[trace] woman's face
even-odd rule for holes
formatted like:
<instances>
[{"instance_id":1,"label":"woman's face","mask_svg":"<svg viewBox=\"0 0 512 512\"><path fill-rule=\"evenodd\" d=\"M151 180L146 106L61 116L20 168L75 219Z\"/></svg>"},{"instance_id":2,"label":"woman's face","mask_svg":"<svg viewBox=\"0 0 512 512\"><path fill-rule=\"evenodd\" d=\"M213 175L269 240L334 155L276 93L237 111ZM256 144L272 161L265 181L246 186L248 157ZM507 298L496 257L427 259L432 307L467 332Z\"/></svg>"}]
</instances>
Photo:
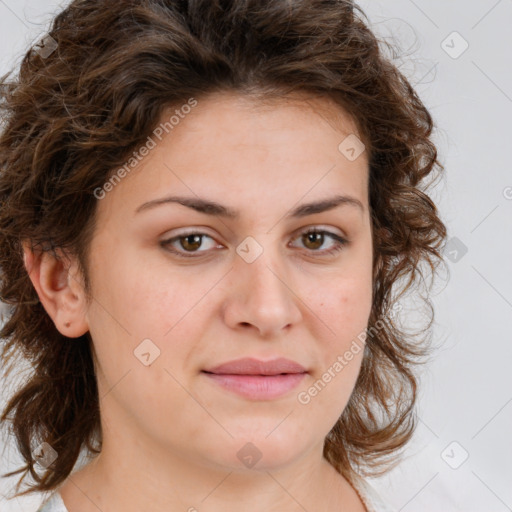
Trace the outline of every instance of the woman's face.
<instances>
[{"instance_id":1,"label":"woman's face","mask_svg":"<svg viewBox=\"0 0 512 512\"><path fill-rule=\"evenodd\" d=\"M196 105L152 138L147 155L98 201L97 226L90 250L90 275L93 299L84 315L94 343L105 449L118 450L134 445L161 457L176 457L212 468L275 468L317 452L346 405L355 384L363 354L363 342L372 303L372 243L368 199L368 160L355 139L356 128L340 110L338 128L329 120L335 106L322 99L280 102L266 109L236 95L220 94L199 100ZM240 365L213 375L205 371L240 358L251 358L264 362L283 357L302 366L306 372L278 366L266 368L273 376L260 376L261 369ZM304 207L308 203L321 204L339 196L353 197L330 208ZM171 196L189 201L189 206L165 200ZM302 235L316 227L320 234ZM200 202L216 204L199 208ZM348 240L340 246L336 237ZM167 122L174 111L163 117Z\"/></svg>"}]
</instances>

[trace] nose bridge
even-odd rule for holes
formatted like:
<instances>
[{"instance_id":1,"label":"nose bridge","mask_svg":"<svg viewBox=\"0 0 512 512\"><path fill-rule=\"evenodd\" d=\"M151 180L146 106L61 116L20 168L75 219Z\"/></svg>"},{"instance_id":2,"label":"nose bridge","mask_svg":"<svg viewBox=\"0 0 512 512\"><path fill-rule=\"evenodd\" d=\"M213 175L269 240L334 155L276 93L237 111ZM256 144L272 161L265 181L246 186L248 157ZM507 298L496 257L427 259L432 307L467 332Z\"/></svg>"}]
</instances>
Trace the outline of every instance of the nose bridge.
<instances>
[{"instance_id":1,"label":"nose bridge","mask_svg":"<svg viewBox=\"0 0 512 512\"><path fill-rule=\"evenodd\" d=\"M248 290L252 299L257 302L261 302L260 308L265 305L272 305L277 306L290 299L290 292L289 288L286 284L285 272L281 269L284 267L277 262L278 257L269 257L269 250L267 254L263 254L254 262L248 265L248 269L246 269L247 278L249 285Z\"/></svg>"}]
</instances>

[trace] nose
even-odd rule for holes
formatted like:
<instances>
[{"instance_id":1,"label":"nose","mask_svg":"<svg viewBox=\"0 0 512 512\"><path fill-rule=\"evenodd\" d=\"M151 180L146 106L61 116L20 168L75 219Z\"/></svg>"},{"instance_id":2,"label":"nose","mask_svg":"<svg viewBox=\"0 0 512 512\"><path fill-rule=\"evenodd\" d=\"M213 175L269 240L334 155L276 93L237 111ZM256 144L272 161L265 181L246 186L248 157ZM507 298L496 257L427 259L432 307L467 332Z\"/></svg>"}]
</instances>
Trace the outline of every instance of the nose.
<instances>
[{"instance_id":1,"label":"nose","mask_svg":"<svg viewBox=\"0 0 512 512\"><path fill-rule=\"evenodd\" d=\"M223 308L224 321L231 329L249 329L256 330L261 337L269 338L277 336L301 320L302 316L299 295L287 273L280 262L279 256L271 258L267 250L251 263L248 263L241 258L237 257L230 275L231 279Z\"/></svg>"}]
</instances>

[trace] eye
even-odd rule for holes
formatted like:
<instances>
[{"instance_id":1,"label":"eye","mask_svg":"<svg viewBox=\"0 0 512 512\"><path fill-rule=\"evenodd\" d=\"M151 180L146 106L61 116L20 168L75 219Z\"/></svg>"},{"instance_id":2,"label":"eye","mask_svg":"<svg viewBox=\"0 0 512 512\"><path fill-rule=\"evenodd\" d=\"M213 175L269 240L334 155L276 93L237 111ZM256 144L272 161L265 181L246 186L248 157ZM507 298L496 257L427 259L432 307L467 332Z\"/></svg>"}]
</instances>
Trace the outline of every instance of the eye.
<instances>
[{"instance_id":1,"label":"eye","mask_svg":"<svg viewBox=\"0 0 512 512\"><path fill-rule=\"evenodd\" d=\"M320 255L330 255L336 253L344 248L348 241L342 237L329 231L313 228L302 232L298 237L306 247L312 252L320 253ZM330 249L318 250L319 248L323 246L325 241L330 239L332 241Z\"/></svg>"},{"instance_id":2,"label":"eye","mask_svg":"<svg viewBox=\"0 0 512 512\"><path fill-rule=\"evenodd\" d=\"M188 233L184 233L175 237L165 240L160 243L166 250L180 257L197 257L193 253L201 252L202 253L207 251L201 251L197 250L203 245L203 239L207 238L213 241L213 238L203 233L195 232L190 232ZM174 245L178 242L182 249L176 249Z\"/></svg>"},{"instance_id":3,"label":"eye","mask_svg":"<svg viewBox=\"0 0 512 512\"><path fill-rule=\"evenodd\" d=\"M311 253L317 253L322 256L327 256L335 253L343 249L348 243L346 239L336 234L326 230L319 230L315 228L306 230L300 233L297 239L301 241ZM203 239L211 239L210 248L215 247L214 239L205 233L194 231L184 233L161 242L160 245L170 252L179 257L188 258L196 258L201 257L201 253L208 253L208 247L204 250L199 250L203 245ZM323 250L318 250L324 245L327 240L331 240L331 247ZM222 246L217 245L216 248L222 248Z\"/></svg>"}]
</instances>

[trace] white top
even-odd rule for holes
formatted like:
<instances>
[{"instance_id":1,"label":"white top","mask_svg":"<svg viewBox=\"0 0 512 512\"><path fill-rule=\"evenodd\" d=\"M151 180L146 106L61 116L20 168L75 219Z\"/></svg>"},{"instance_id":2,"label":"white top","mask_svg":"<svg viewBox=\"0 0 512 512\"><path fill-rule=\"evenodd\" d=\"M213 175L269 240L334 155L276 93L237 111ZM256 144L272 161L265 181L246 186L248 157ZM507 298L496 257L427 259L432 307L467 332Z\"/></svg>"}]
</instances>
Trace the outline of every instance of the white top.
<instances>
[{"instance_id":1,"label":"white top","mask_svg":"<svg viewBox=\"0 0 512 512\"><path fill-rule=\"evenodd\" d=\"M363 502L368 512L397 512L383 501L372 486L367 482L360 478L356 478L351 483ZM36 512L69 512L64 504L59 492L56 489L40 507Z\"/></svg>"},{"instance_id":2,"label":"white top","mask_svg":"<svg viewBox=\"0 0 512 512\"><path fill-rule=\"evenodd\" d=\"M351 483L354 488L363 502L368 512L397 512L390 505L383 501L374 488L366 481L359 477L354 477ZM67 512L65 509L63 512Z\"/></svg>"}]
</instances>

